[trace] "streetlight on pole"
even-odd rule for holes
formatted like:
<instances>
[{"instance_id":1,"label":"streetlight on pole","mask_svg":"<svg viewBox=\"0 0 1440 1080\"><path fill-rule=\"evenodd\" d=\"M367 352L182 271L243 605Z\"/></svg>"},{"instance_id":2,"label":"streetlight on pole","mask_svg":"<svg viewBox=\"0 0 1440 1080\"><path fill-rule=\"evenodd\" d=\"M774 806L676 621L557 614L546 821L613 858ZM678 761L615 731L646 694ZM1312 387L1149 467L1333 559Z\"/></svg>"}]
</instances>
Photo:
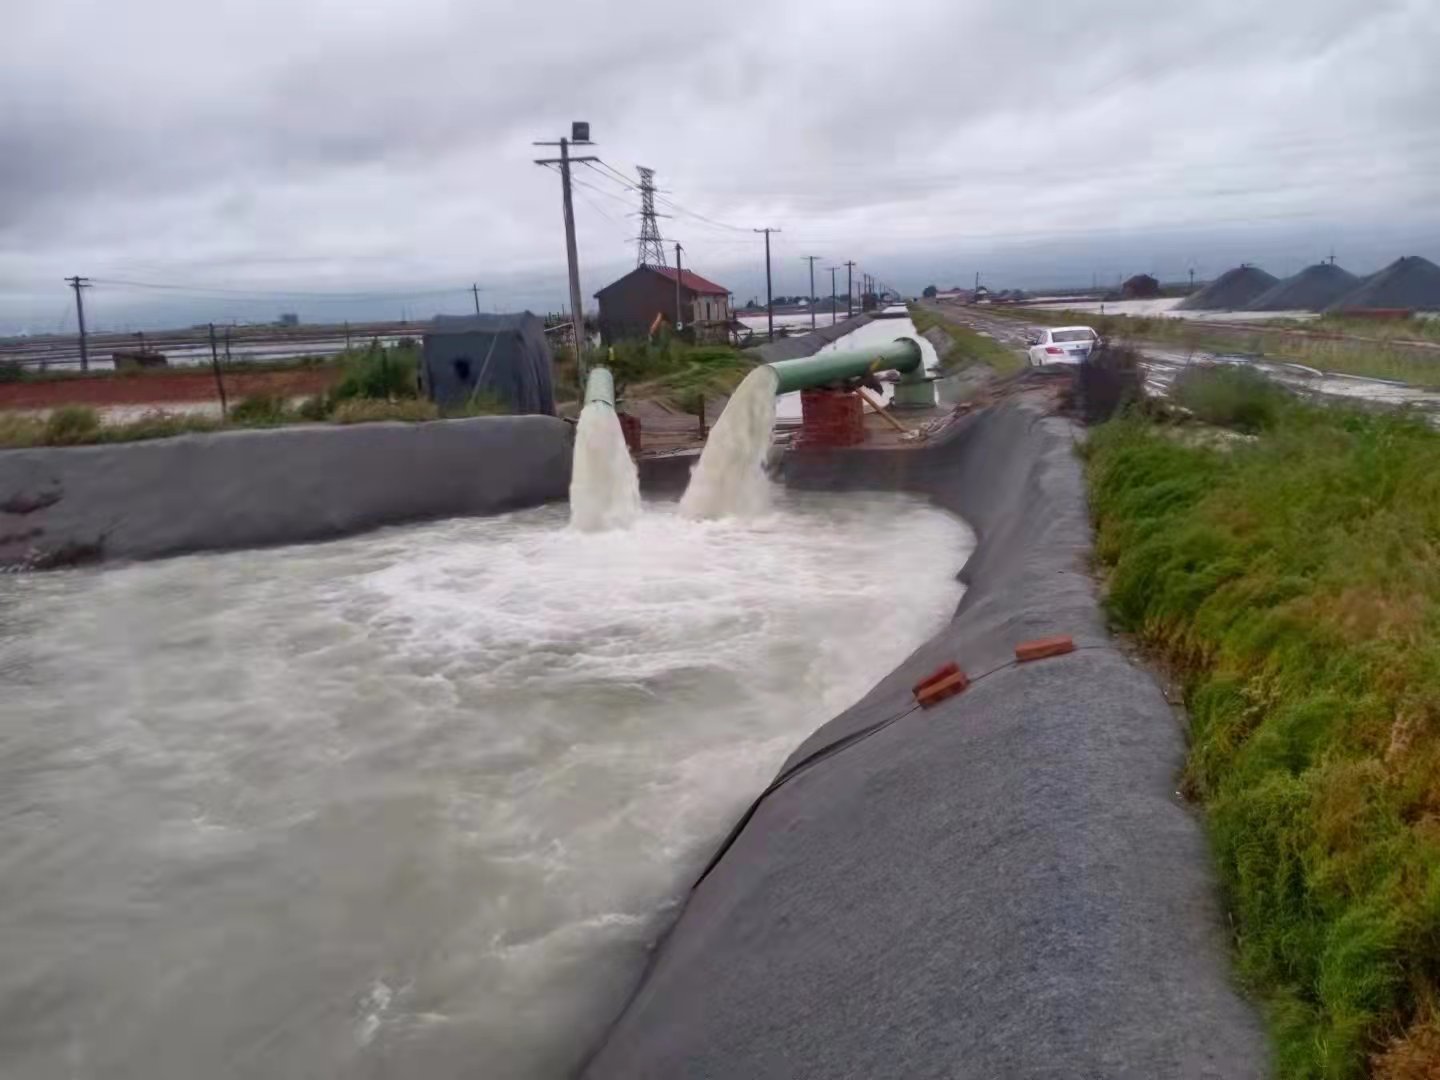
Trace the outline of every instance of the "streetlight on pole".
<instances>
[{"instance_id":1,"label":"streetlight on pole","mask_svg":"<svg viewBox=\"0 0 1440 1080\"><path fill-rule=\"evenodd\" d=\"M535 163L544 166L559 164L562 181L563 212L566 239L572 331L576 354L577 371L582 388L585 380L583 312L579 279L578 260L572 197L571 164L599 160L594 157L569 157L569 146L592 146L589 136L589 123L573 122L570 140L563 137L557 141L535 141L534 146L560 146L560 158L536 159Z\"/></svg>"}]
</instances>

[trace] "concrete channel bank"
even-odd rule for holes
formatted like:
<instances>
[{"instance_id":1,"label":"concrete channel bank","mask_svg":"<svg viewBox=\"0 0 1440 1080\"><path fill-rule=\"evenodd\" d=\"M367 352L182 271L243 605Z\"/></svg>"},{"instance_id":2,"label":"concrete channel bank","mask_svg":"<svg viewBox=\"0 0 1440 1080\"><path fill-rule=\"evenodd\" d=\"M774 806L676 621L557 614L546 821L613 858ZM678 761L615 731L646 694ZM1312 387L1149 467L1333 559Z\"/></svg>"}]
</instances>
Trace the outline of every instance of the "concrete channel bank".
<instances>
[{"instance_id":1,"label":"concrete channel bank","mask_svg":"<svg viewBox=\"0 0 1440 1080\"><path fill-rule=\"evenodd\" d=\"M1087 565L1091 539L1073 426L1022 397L974 415L926 449L790 455L783 466L788 485L821 490L904 490L923 494L970 521L980 541L962 574L970 586L951 623L862 699L804 743L692 893L632 998L584 1069L590 1078L1031 1077L1248 1078L1268 1075L1267 1049L1258 1016L1233 985L1227 938L1201 824L1174 792L1184 738L1156 683L1109 642ZM950 659L981 680L930 711L911 711L913 684ZM1007 668L1017 642L1056 633L1073 635L1081 652ZM658 461L647 478L657 489L676 486L680 466ZM896 558L943 558L945 553L900 551Z\"/></svg>"},{"instance_id":2,"label":"concrete channel bank","mask_svg":"<svg viewBox=\"0 0 1440 1080\"><path fill-rule=\"evenodd\" d=\"M0 451L0 568L50 565L69 561L117 558L143 559L199 551L325 540L384 525L448 516L492 514L566 497L574 438L567 423L549 416L481 418L411 424L322 425L224 432L122 444Z\"/></svg>"}]
</instances>

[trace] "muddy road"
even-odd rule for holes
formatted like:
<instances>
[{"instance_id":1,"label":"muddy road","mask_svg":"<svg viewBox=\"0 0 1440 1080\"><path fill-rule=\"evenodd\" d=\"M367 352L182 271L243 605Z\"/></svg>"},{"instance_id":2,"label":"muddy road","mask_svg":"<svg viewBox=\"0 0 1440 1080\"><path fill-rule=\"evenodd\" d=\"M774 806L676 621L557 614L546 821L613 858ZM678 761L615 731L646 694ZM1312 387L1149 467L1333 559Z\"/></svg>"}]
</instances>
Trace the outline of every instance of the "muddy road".
<instances>
[{"instance_id":1,"label":"muddy road","mask_svg":"<svg viewBox=\"0 0 1440 1080\"><path fill-rule=\"evenodd\" d=\"M1147 389L1158 396L1167 394L1176 377L1189 365L1241 364L1254 367L1276 381L1298 392L1325 397L1364 401L1396 407L1405 406L1419 409L1440 419L1440 392L1387 380L1324 372L1296 363L1272 360L1250 353L1176 349L1170 346L1134 341L1142 355ZM999 315L981 308L946 305L926 305L950 319L965 324L1024 354L1028 337L1045 329L1046 325L1007 315Z\"/></svg>"}]
</instances>

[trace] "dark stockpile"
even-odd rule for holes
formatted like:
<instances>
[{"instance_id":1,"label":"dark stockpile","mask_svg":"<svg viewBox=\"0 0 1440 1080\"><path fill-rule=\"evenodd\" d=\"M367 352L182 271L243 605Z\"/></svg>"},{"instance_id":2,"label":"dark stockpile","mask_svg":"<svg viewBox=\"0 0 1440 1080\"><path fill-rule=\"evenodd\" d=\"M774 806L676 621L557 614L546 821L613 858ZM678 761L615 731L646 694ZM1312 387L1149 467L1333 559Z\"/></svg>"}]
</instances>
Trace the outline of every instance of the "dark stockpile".
<instances>
[{"instance_id":1,"label":"dark stockpile","mask_svg":"<svg viewBox=\"0 0 1440 1080\"><path fill-rule=\"evenodd\" d=\"M1401 258L1363 281L1355 288L1342 295L1325 309L1335 312L1351 309L1408 309L1414 311L1440 311L1440 267L1419 255Z\"/></svg>"},{"instance_id":2,"label":"dark stockpile","mask_svg":"<svg viewBox=\"0 0 1440 1080\"><path fill-rule=\"evenodd\" d=\"M1177 310L1238 310L1245 307L1279 282L1277 278L1263 270L1247 264L1230 270L1177 305Z\"/></svg>"},{"instance_id":3,"label":"dark stockpile","mask_svg":"<svg viewBox=\"0 0 1440 1080\"><path fill-rule=\"evenodd\" d=\"M1330 263L1320 263L1308 267L1299 273L1276 284L1246 306L1249 311L1321 311L1361 283L1360 278Z\"/></svg>"}]
</instances>

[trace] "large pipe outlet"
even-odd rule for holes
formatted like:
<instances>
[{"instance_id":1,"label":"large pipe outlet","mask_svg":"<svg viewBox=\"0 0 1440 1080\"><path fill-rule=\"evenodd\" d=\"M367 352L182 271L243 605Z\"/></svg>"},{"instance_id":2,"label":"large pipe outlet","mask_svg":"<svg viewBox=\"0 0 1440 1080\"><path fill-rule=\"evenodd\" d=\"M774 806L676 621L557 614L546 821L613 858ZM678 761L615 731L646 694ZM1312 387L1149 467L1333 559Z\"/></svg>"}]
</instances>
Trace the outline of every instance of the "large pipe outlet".
<instances>
[{"instance_id":1,"label":"large pipe outlet","mask_svg":"<svg viewBox=\"0 0 1440 1080\"><path fill-rule=\"evenodd\" d=\"M601 403L615 409L615 400L613 376L609 369L597 366L590 369L587 379L584 404Z\"/></svg>"},{"instance_id":2,"label":"large pipe outlet","mask_svg":"<svg viewBox=\"0 0 1440 1080\"><path fill-rule=\"evenodd\" d=\"M888 344L860 349L818 354L808 357L776 361L767 365L777 374L776 393L782 394L798 390L823 386L888 370L894 370L904 374L923 371L922 354L918 343L909 338L899 338Z\"/></svg>"}]
</instances>

